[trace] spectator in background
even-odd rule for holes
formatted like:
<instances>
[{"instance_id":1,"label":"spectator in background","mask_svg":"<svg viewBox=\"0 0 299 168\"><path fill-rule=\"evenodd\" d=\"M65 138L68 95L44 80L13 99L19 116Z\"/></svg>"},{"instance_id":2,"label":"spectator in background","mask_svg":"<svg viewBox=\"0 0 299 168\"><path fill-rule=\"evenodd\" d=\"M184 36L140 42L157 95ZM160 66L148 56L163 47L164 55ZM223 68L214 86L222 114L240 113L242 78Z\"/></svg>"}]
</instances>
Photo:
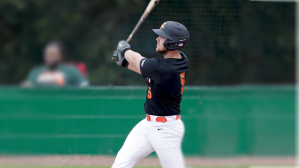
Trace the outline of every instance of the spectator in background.
<instances>
[{"instance_id":1,"label":"spectator in background","mask_svg":"<svg viewBox=\"0 0 299 168\"><path fill-rule=\"evenodd\" d=\"M50 87L54 86L59 87L65 87L69 86L78 87L88 86L89 84L86 78L82 74L75 66L66 64L63 62L66 55L66 51L64 46L61 42L57 41L52 41L45 46L44 53L44 60L45 64L38 67L32 69L27 78L22 84L22 86L29 87Z\"/></svg>"}]
</instances>

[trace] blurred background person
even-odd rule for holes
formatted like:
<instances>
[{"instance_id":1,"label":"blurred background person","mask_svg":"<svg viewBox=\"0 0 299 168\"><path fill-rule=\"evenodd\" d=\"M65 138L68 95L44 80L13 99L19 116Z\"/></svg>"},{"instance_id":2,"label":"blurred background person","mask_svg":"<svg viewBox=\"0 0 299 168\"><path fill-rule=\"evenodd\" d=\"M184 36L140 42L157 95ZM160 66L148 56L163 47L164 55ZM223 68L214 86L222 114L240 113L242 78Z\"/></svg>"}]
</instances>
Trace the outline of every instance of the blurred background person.
<instances>
[{"instance_id":1,"label":"blurred background person","mask_svg":"<svg viewBox=\"0 0 299 168\"><path fill-rule=\"evenodd\" d=\"M87 86L90 84L84 76L83 76L85 72L82 72L75 66L79 64L70 64L64 63L64 59L66 55L66 49L64 45L59 41L52 41L47 44L44 50L44 63L46 64L34 68L31 70L26 79L22 84L22 86L29 87L58 87L71 86L78 87Z\"/></svg>"}]
</instances>

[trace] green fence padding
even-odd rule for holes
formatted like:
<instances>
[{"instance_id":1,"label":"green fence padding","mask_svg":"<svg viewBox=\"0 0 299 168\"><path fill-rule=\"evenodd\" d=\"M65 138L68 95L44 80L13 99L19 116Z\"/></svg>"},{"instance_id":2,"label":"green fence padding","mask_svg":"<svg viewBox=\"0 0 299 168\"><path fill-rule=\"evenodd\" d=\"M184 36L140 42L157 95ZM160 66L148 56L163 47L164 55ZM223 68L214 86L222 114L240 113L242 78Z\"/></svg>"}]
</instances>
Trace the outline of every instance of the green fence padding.
<instances>
[{"instance_id":1,"label":"green fence padding","mask_svg":"<svg viewBox=\"0 0 299 168\"><path fill-rule=\"evenodd\" d=\"M92 154L115 155L121 147L127 135L136 124L146 116L143 109L146 93L146 87L93 87L81 89L70 88L66 89L34 89L0 88L0 154L28 154L32 155L43 154ZM182 117L186 130L183 142L184 155L192 156L295 156L295 87L291 86L265 87L247 87L188 87L184 88L183 100L181 105Z\"/></svg>"}]
</instances>

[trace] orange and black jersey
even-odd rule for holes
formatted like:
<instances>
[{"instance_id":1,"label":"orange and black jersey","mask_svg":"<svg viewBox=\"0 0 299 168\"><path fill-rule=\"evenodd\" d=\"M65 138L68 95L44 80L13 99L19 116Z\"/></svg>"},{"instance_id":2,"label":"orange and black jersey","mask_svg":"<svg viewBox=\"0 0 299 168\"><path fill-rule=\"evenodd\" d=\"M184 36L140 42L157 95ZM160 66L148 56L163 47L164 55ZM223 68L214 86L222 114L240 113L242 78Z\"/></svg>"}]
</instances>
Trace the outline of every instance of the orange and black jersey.
<instances>
[{"instance_id":1,"label":"orange and black jersey","mask_svg":"<svg viewBox=\"0 0 299 168\"><path fill-rule=\"evenodd\" d=\"M168 58L169 59L159 58L150 58L152 59L143 58L140 62L140 67L141 73L143 77L148 79L148 86L146 100L144 107L145 113L150 115L163 116L177 115L180 114L180 105L184 88L186 76L188 69L189 62L187 56L181 52L182 59Z\"/></svg>"}]
</instances>

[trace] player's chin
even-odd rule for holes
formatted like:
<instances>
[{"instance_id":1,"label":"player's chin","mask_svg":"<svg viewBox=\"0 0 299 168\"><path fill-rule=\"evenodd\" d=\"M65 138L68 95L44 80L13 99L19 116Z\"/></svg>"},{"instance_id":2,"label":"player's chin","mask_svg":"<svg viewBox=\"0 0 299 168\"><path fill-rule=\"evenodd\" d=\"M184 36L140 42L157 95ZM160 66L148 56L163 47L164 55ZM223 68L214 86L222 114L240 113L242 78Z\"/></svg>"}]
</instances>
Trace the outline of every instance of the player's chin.
<instances>
[{"instance_id":1,"label":"player's chin","mask_svg":"<svg viewBox=\"0 0 299 168\"><path fill-rule=\"evenodd\" d=\"M165 54L167 51L167 49L159 49L157 46L156 51L157 52L161 54Z\"/></svg>"},{"instance_id":2,"label":"player's chin","mask_svg":"<svg viewBox=\"0 0 299 168\"><path fill-rule=\"evenodd\" d=\"M162 49L159 48L161 47L157 45L156 50L157 52Z\"/></svg>"}]
</instances>

